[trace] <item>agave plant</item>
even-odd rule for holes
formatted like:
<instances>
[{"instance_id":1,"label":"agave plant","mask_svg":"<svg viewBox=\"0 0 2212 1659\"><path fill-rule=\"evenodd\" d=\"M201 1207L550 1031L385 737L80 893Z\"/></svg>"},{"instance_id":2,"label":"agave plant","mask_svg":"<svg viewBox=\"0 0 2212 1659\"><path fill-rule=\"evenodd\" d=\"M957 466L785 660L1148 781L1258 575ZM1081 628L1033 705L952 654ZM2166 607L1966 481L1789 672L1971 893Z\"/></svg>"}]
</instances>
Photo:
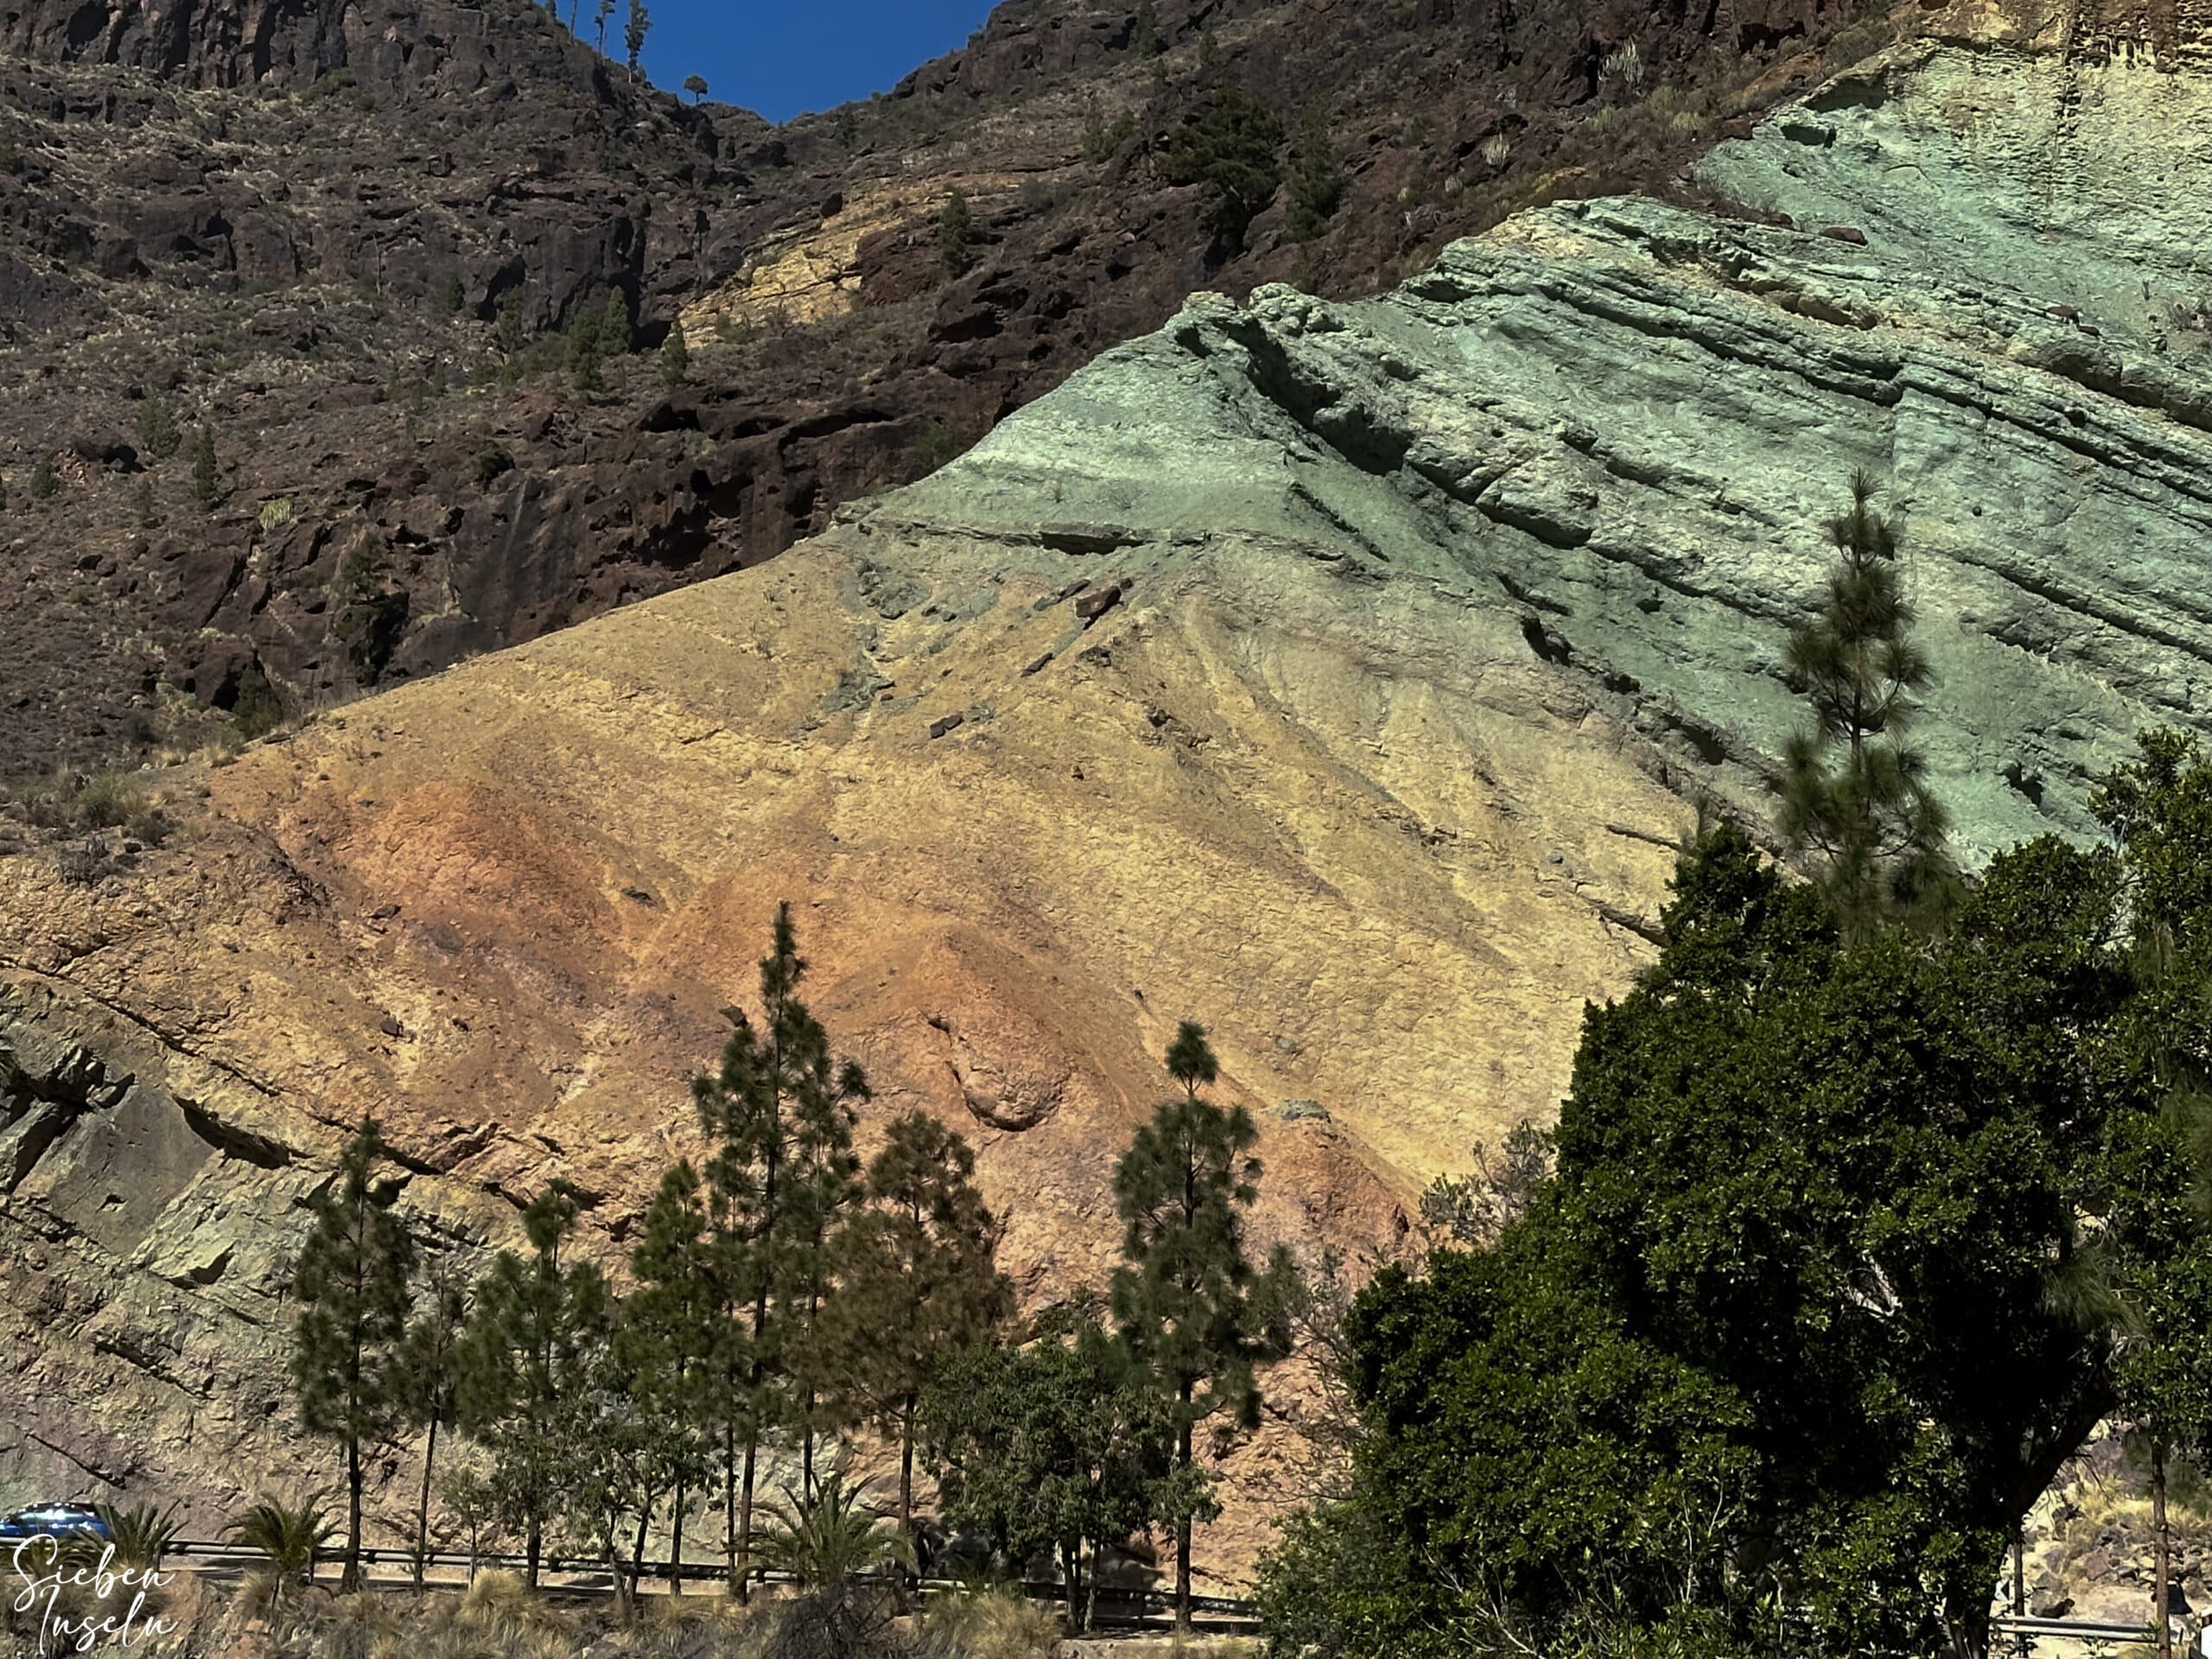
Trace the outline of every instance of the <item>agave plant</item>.
<instances>
[{"instance_id":1,"label":"agave plant","mask_svg":"<svg viewBox=\"0 0 2212 1659\"><path fill-rule=\"evenodd\" d=\"M126 1567L158 1571L168 1548L183 1526L176 1508L146 1503L126 1506L105 1503L94 1505L95 1512L108 1529L116 1561Z\"/></svg>"},{"instance_id":2,"label":"agave plant","mask_svg":"<svg viewBox=\"0 0 2212 1659\"><path fill-rule=\"evenodd\" d=\"M868 1480L849 1487L842 1470L833 1468L821 1481L810 1503L786 1487L784 1499L766 1504L772 1522L758 1542L758 1557L768 1568L789 1573L803 1587L840 1586L865 1573L895 1565L914 1571L913 1547L887 1512L867 1501Z\"/></svg>"},{"instance_id":3,"label":"agave plant","mask_svg":"<svg viewBox=\"0 0 2212 1659\"><path fill-rule=\"evenodd\" d=\"M272 1605L283 1601L286 1587L308 1577L316 1555L335 1535L335 1527L323 1508L322 1495L317 1492L296 1507L266 1496L233 1517L229 1529L231 1541L261 1552L269 1563L269 1595Z\"/></svg>"}]
</instances>

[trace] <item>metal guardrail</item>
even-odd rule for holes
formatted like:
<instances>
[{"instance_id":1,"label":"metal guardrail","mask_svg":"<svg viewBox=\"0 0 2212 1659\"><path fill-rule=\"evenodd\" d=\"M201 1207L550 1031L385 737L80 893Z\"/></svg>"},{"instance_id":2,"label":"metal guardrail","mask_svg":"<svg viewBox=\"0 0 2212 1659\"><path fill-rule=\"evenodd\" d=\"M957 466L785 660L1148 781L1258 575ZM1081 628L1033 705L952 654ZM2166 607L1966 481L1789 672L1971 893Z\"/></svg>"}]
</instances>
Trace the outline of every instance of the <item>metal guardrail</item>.
<instances>
[{"instance_id":1,"label":"metal guardrail","mask_svg":"<svg viewBox=\"0 0 2212 1659\"><path fill-rule=\"evenodd\" d=\"M2093 1643L2143 1643L2155 1640L2155 1628L2150 1624L1999 1615L1991 1620L1992 1635L2069 1639ZM2178 1659L2183 1651L2177 1644L2176 1650Z\"/></svg>"},{"instance_id":2,"label":"metal guardrail","mask_svg":"<svg viewBox=\"0 0 2212 1659\"><path fill-rule=\"evenodd\" d=\"M1117 1622L1174 1613L1176 1602L1172 1593L1129 1586L1100 1586L1096 1592L1096 1611L1103 1621ZM542 1555L539 1573L603 1581L543 1587L564 1594L612 1593L609 1564L602 1558L582 1558ZM217 1541L178 1540L168 1545L168 1555L221 1566L244 1566L266 1560L262 1552L250 1547ZM527 1556L515 1552L428 1551L423 1566L467 1570L489 1567L525 1571ZM638 1573L645 1580L720 1583L726 1569L721 1562L685 1562L679 1572L666 1560L641 1562ZM1249 1621L1256 1618L1256 1605L1245 1599L1193 1595L1192 1612L1212 1619ZM404 1568L411 1577L416 1556L413 1549L364 1547L359 1556L365 1566ZM1055 1580L1023 1580L1015 1586L1030 1600L1066 1602L1067 1586ZM923 1595L952 1593L963 1587L957 1580L925 1577L907 1582ZM789 1573L755 1568L752 1577L762 1584L789 1584L797 1581ZM324 1550L315 1555L316 1567L329 1567L344 1559L342 1550ZM860 1574L864 1582L893 1583L893 1574Z\"/></svg>"}]
</instances>

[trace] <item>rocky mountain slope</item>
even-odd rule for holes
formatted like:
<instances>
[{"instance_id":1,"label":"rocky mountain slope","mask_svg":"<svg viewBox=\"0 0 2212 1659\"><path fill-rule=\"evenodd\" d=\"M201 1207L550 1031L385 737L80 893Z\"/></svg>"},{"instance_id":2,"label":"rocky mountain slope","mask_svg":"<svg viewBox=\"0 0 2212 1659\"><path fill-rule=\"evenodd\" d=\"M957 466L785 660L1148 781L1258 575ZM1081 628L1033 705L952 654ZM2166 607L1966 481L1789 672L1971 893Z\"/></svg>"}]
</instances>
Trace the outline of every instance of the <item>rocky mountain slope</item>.
<instances>
[{"instance_id":1,"label":"rocky mountain slope","mask_svg":"<svg viewBox=\"0 0 2212 1659\"><path fill-rule=\"evenodd\" d=\"M776 129L726 106L686 107L603 62L528 0L226 0L190 8L31 0L0 13L0 530L10 580L0 588L0 779L203 743L245 696L298 714L775 554L858 494L912 479L1104 347L1157 327L1195 287L1236 292L1287 276L1325 294L1367 293L1525 202L1669 181L1686 158L1885 25L1830 39L1853 11L1815 0L1746 0L1701 9L1357 5L1309 0L1165 0L1148 40L1126 0L1012 0L972 43L877 100ZM1170 183L1168 141L1228 88L1257 97L1285 125L1276 162L1289 166L1301 130L1325 130L1341 203L1310 240L1294 241L1287 181L1236 238L1222 235L1210 186ZM696 352L692 387L671 398L645 359L611 364L596 391L569 383L560 335L614 295L644 352L683 313ZM164 458L140 423L158 403L186 438L213 431L218 499L202 506L187 450ZM974 204L973 267L953 276L939 256L936 223L955 187Z\"/></svg>"},{"instance_id":2,"label":"rocky mountain slope","mask_svg":"<svg viewBox=\"0 0 2212 1659\"><path fill-rule=\"evenodd\" d=\"M690 1138L682 1080L710 1055L779 897L798 906L828 1025L872 1070L879 1114L922 1103L979 1140L988 1192L1014 1217L1007 1258L1032 1298L1103 1274L1111 1262L1110 1159L1160 1089L1156 1053L1180 1017L1213 1030L1230 1096L1265 1120L1261 1238L1364 1254L1402 1249L1424 1179L1561 1093L1584 999L1618 990L1645 959L1675 839L1712 798L1755 815L1795 707L1778 664L1827 564L1821 524L1864 467L1901 516L1923 638L1942 675L1923 734L1969 855L2048 829L2082 834L2081 791L2146 722L2202 723L2212 626L2196 574L2212 522L2212 369L2201 333L2212 13L1955 9L1714 151L1695 176L1735 218L1631 197L1554 204L1457 245L1382 299L1338 303L1282 288L1192 300L1159 333L1113 350L925 481L849 510L793 553L315 718L289 739L138 779L180 825L168 842L14 830L0 871L0 1345L16 1409L0 1430L0 1491L105 1486L181 1495L204 1516L258 1484L303 1478L277 1363L299 1205L362 1110L383 1116L409 1164L416 1219L472 1247L512 1236L514 1205L556 1173L588 1190L595 1244L617 1257L660 1165ZM1282 1421L1241 1453L1215 1567L1233 1573L1296 1475L1296 1391Z\"/></svg>"}]
</instances>

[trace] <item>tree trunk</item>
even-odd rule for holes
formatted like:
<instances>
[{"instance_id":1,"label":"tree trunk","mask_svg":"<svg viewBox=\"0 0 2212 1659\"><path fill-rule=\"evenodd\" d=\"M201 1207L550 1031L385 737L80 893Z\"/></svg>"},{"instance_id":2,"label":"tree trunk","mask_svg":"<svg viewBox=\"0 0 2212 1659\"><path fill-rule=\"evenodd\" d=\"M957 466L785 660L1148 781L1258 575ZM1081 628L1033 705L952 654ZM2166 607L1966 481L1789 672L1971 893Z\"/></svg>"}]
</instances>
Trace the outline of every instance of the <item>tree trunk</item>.
<instances>
[{"instance_id":1,"label":"tree trunk","mask_svg":"<svg viewBox=\"0 0 2212 1659\"><path fill-rule=\"evenodd\" d=\"M2025 1616L2024 1560L2024 1534L2016 1532L2012 1550L2012 1614L2016 1619Z\"/></svg>"},{"instance_id":2,"label":"tree trunk","mask_svg":"<svg viewBox=\"0 0 2212 1659\"><path fill-rule=\"evenodd\" d=\"M358 1437L349 1437L346 1448L349 1501L349 1525L347 1551L341 1581L341 1590L348 1592L359 1590L361 1583L361 1526L363 1478Z\"/></svg>"},{"instance_id":3,"label":"tree trunk","mask_svg":"<svg viewBox=\"0 0 2212 1659\"><path fill-rule=\"evenodd\" d=\"M626 1626L633 1621L634 1614L627 1577L616 1540L614 1525L611 1516L602 1529L604 1558L607 1566L614 1592L617 1620Z\"/></svg>"},{"instance_id":4,"label":"tree trunk","mask_svg":"<svg viewBox=\"0 0 2212 1659\"><path fill-rule=\"evenodd\" d=\"M2155 1625L2157 1659L2172 1659L2171 1632L2170 1615L2171 1554L2166 1503L2165 1452L2163 1444L2154 1439L2152 1445L2152 1459L2153 1522L2156 1535L2156 1586Z\"/></svg>"},{"instance_id":5,"label":"tree trunk","mask_svg":"<svg viewBox=\"0 0 2212 1659\"><path fill-rule=\"evenodd\" d=\"M534 1514L529 1522L526 1541L526 1586L534 1592L538 1587L543 1539L542 1522Z\"/></svg>"},{"instance_id":6,"label":"tree trunk","mask_svg":"<svg viewBox=\"0 0 2212 1659\"><path fill-rule=\"evenodd\" d=\"M900 1533L912 1548L915 1544L912 1515L912 1484L916 1397L909 1393L902 1402L901 1417L901 1456L899 1521Z\"/></svg>"},{"instance_id":7,"label":"tree trunk","mask_svg":"<svg viewBox=\"0 0 2212 1659\"><path fill-rule=\"evenodd\" d=\"M1176 1599L1175 1628L1179 1633L1187 1637L1192 1626L1191 1567L1192 1526L1187 1514L1178 1520L1176 1540ZM1178 1439L1178 1468L1187 1471L1192 1462L1192 1426L1187 1417L1192 1386L1186 1382L1180 1389L1185 1409Z\"/></svg>"},{"instance_id":8,"label":"tree trunk","mask_svg":"<svg viewBox=\"0 0 2212 1659\"><path fill-rule=\"evenodd\" d=\"M418 1506L416 1548L414 1569L414 1585L418 1592L423 1589L428 1549L428 1513L439 1420L434 1409L429 1421L429 1432Z\"/></svg>"},{"instance_id":9,"label":"tree trunk","mask_svg":"<svg viewBox=\"0 0 2212 1659\"><path fill-rule=\"evenodd\" d=\"M640 1511L630 1566L631 1595L634 1611L635 1599L642 1583L643 1556L646 1542L652 1505L649 1502Z\"/></svg>"},{"instance_id":10,"label":"tree trunk","mask_svg":"<svg viewBox=\"0 0 2212 1659\"><path fill-rule=\"evenodd\" d=\"M741 1595L738 1565L736 1488L737 1483L737 1465L734 1422L725 1424L724 1453L725 1547L727 1573L727 1593L734 1597Z\"/></svg>"},{"instance_id":11,"label":"tree trunk","mask_svg":"<svg viewBox=\"0 0 2212 1659\"><path fill-rule=\"evenodd\" d=\"M736 1595L741 1605L749 1600L750 1547L753 1494L756 1470L757 1442L748 1440L745 1448L740 1491L734 1577Z\"/></svg>"},{"instance_id":12,"label":"tree trunk","mask_svg":"<svg viewBox=\"0 0 2212 1659\"><path fill-rule=\"evenodd\" d=\"M674 1491L670 1581L671 1597L683 1595L683 1539L687 1492L683 1484L678 1484Z\"/></svg>"}]
</instances>

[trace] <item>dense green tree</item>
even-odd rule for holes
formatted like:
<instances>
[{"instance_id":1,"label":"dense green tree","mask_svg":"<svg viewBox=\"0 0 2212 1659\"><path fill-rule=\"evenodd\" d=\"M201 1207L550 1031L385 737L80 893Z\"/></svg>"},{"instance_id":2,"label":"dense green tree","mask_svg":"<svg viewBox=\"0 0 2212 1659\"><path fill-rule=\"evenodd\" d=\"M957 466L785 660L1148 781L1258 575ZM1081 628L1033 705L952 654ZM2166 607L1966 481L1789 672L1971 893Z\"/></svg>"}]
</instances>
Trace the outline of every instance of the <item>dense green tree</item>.
<instances>
[{"instance_id":1,"label":"dense green tree","mask_svg":"<svg viewBox=\"0 0 2212 1659\"><path fill-rule=\"evenodd\" d=\"M957 187L949 194L940 214L938 226L938 244L941 264L947 276L957 277L965 273L973 264L974 220L965 193Z\"/></svg>"},{"instance_id":2,"label":"dense green tree","mask_svg":"<svg viewBox=\"0 0 2212 1659\"><path fill-rule=\"evenodd\" d=\"M1819 616L1793 632L1787 654L1790 677L1812 705L1813 727L1793 736L1785 752L1779 818L1784 837L1827 891L1849 936L1860 938L1885 918L1940 905L1953 883L1945 847L1948 815L1928 786L1924 758L1905 741L1933 668L1910 637L1915 613L1900 579L1896 523L1873 509L1873 481L1862 473L1853 479L1851 506L1827 525L1839 557L1828 578Z\"/></svg>"},{"instance_id":3,"label":"dense green tree","mask_svg":"<svg viewBox=\"0 0 2212 1659\"><path fill-rule=\"evenodd\" d=\"M659 1295L627 1298L582 1365L582 1384L563 1402L561 1442L573 1450L561 1489L569 1520L606 1561L616 1590L618 1608L626 1619L633 1614L645 1542L655 1514L679 1490L696 1486L709 1467L709 1444L696 1415L696 1391L692 1363L690 1305Z\"/></svg>"},{"instance_id":4,"label":"dense green tree","mask_svg":"<svg viewBox=\"0 0 2212 1659\"><path fill-rule=\"evenodd\" d=\"M641 56L651 25L647 6L643 0L628 0L625 29L625 42L627 65L633 76L641 76Z\"/></svg>"},{"instance_id":5,"label":"dense green tree","mask_svg":"<svg viewBox=\"0 0 2212 1659\"><path fill-rule=\"evenodd\" d=\"M418 1497L414 1580L418 1590L423 1586L429 1543L429 1507L439 1433L455 1417L461 1376L461 1349L467 1309L467 1287L450 1256L435 1257L424 1273L416 1309L396 1356L395 1373L408 1423L425 1433L423 1471Z\"/></svg>"},{"instance_id":6,"label":"dense green tree","mask_svg":"<svg viewBox=\"0 0 2212 1659\"><path fill-rule=\"evenodd\" d=\"M719 1294L730 1300L731 1332L721 1346L725 1529L733 1593L746 1594L759 1448L765 1435L779 1427L804 1427L805 1409L794 1393L791 1363L795 1344L804 1343L823 1276L823 1249L839 1193L852 1188L851 1135L855 1103L868 1097L868 1082L860 1066L834 1058L826 1033L797 997L808 965L799 956L788 904L778 908L769 955L759 964L764 1026L758 1031L741 1008L725 1009L733 1027L717 1075L694 1078L693 1092L701 1127L715 1149L705 1169L708 1224Z\"/></svg>"},{"instance_id":7,"label":"dense green tree","mask_svg":"<svg viewBox=\"0 0 2212 1659\"><path fill-rule=\"evenodd\" d=\"M536 1587L546 1528L563 1512L565 1495L579 1460L575 1402L587 1391L611 1316L606 1281L594 1263L568 1261L564 1254L580 1212L572 1187L557 1181L525 1210L522 1221L531 1254L528 1260L505 1249L474 1289L474 1307L462 1341L459 1403L461 1425L492 1457L493 1481L502 1517L524 1536L527 1581Z\"/></svg>"},{"instance_id":8,"label":"dense green tree","mask_svg":"<svg viewBox=\"0 0 2212 1659\"><path fill-rule=\"evenodd\" d=\"M1057 1555L1074 1622L1086 1630L1093 1621L1099 1554L1150 1531L1173 1511L1174 1422L1168 1400L1103 1324L1094 1292L1039 1314L1020 1344L984 1344L957 1357L925 1392L918 1416L926 1460L938 1477L943 1519L953 1528L988 1539L1017 1570L1039 1555Z\"/></svg>"},{"instance_id":9,"label":"dense green tree","mask_svg":"<svg viewBox=\"0 0 2212 1659\"><path fill-rule=\"evenodd\" d=\"M212 512L224 498L217 456L211 429L203 424L196 432L192 451L193 484L195 500L203 512Z\"/></svg>"},{"instance_id":10,"label":"dense green tree","mask_svg":"<svg viewBox=\"0 0 2212 1659\"><path fill-rule=\"evenodd\" d=\"M668 1171L648 1209L632 1262L639 1287L626 1301L626 1312L652 1336L656 1390L688 1422L698 1442L698 1462L677 1469L671 1491L671 1562L679 1594L687 1496L709 1477L715 1446L725 1441L734 1418L728 1407L741 1370L742 1353L737 1344L743 1287L729 1277L737 1262L709 1211L708 1189L688 1160Z\"/></svg>"},{"instance_id":11,"label":"dense green tree","mask_svg":"<svg viewBox=\"0 0 2212 1659\"><path fill-rule=\"evenodd\" d=\"M296 1263L292 1287L302 1308L296 1325L290 1370L303 1424L310 1432L335 1440L342 1451L348 1507L348 1537L343 1586L350 1591L359 1586L364 1447L381 1444L404 1421L404 1395L396 1367L406 1327L413 1249L410 1236L393 1211L402 1183L377 1174L389 1154L373 1118L365 1118L342 1153L334 1180L309 1200L312 1225Z\"/></svg>"},{"instance_id":12,"label":"dense green tree","mask_svg":"<svg viewBox=\"0 0 2212 1659\"><path fill-rule=\"evenodd\" d=\"M1159 156L1160 176L1173 186L1205 185L1212 189L1217 252L1240 251L1249 224L1267 206L1281 183L1280 152L1283 136L1281 123L1266 106L1234 87L1219 88L1169 137Z\"/></svg>"},{"instance_id":13,"label":"dense green tree","mask_svg":"<svg viewBox=\"0 0 2212 1659\"><path fill-rule=\"evenodd\" d=\"M2172 1028L2130 965L2158 916L2157 871L2177 870L2177 912L2195 906L2212 842L2212 783L2176 758L2167 786L2120 787L2112 812L2130 827L2118 851L2040 840L1999 856L1939 936L1889 928L1847 938L1827 888L1785 881L1732 828L1709 834L1678 870L1660 959L1621 1002L1591 1010L1557 1132L1557 1173L1489 1249L1438 1251L1421 1274L1386 1268L1357 1300L1348 1333L1363 1427L1354 1497L1294 1529L1296 1552L1270 1574L1278 1639L1349 1654L1417 1653L1504 1629L1535 1647L1600 1624L1725 1649L1905 1655L1979 1653L1994 1573L2024 1513L2094 1425L2134 1392L2125 1342L2067 1286L2084 1274L2177 1298L2168 1329L2212 1329L2193 1286L2212 1274L2188 1205L2201 1177L2186 1115L2174 1112L2147 1037L2203 1042L2201 1018ZM1344 1597L1288 1593L1313 1571L1388 1558L1407 1563ZM2190 1427L2196 1356L2187 1351L2175 1433Z\"/></svg>"},{"instance_id":14,"label":"dense green tree","mask_svg":"<svg viewBox=\"0 0 2212 1659\"><path fill-rule=\"evenodd\" d=\"M1280 1254L1262 1281L1246 1257L1241 1212L1256 1198L1255 1128L1243 1107L1225 1110L1199 1097L1198 1089L1217 1078L1219 1067L1200 1027L1185 1020L1166 1054L1166 1067L1185 1094L1162 1104L1116 1165L1114 1185L1128 1265L1116 1271L1112 1305L1124 1342L1170 1397L1176 1433L1173 1501L1178 1625L1187 1630L1191 1618L1191 1544L1193 1522L1217 1513L1208 1476L1194 1453L1197 1425L1223 1413L1245 1429L1257 1426L1261 1401L1254 1362L1285 1352L1288 1338L1278 1323L1290 1268Z\"/></svg>"},{"instance_id":15,"label":"dense green tree","mask_svg":"<svg viewBox=\"0 0 2212 1659\"><path fill-rule=\"evenodd\" d=\"M994 1261L1001 1229L974 1183L975 1154L966 1141L924 1112L914 1111L896 1119L866 1173L867 1207L842 1230L832 1250L838 1288L825 1309L816 1357L819 1391L836 1401L835 1419L876 1423L897 1441L901 1453L897 1516L900 1534L912 1536L916 1416L920 1397L944 1366L995 1334L1014 1311L1013 1287Z\"/></svg>"}]
</instances>

